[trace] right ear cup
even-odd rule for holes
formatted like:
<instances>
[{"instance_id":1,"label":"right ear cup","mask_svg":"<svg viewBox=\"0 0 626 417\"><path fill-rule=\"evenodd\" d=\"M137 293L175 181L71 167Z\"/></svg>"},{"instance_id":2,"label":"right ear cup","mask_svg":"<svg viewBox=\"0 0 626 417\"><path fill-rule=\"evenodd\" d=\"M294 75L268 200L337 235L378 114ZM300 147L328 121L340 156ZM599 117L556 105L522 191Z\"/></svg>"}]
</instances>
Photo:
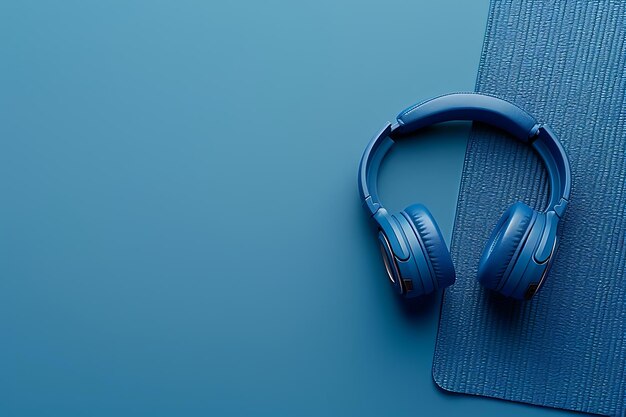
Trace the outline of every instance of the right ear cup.
<instances>
[{"instance_id":1,"label":"right ear cup","mask_svg":"<svg viewBox=\"0 0 626 417\"><path fill-rule=\"evenodd\" d=\"M521 202L517 202L510 207L502 216L493 231L484 249L479 265L477 278L482 285L487 288L498 291L504 283L507 277L510 273L510 267L515 260L515 258L531 225L535 212L527 205Z\"/></svg>"},{"instance_id":2,"label":"right ear cup","mask_svg":"<svg viewBox=\"0 0 626 417\"><path fill-rule=\"evenodd\" d=\"M439 228L428 209L423 205L417 203L406 208L401 214L403 216L409 220L421 246L421 250L425 258L430 277L435 284L435 288L444 288L453 284L455 280L455 273L451 257Z\"/></svg>"}]
</instances>

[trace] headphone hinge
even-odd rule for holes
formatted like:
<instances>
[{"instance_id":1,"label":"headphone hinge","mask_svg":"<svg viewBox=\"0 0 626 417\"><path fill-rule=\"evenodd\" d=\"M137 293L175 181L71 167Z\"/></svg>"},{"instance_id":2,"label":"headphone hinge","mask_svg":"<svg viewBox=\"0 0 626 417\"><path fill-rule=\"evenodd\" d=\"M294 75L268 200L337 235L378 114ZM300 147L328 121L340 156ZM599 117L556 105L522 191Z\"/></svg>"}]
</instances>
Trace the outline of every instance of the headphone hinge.
<instances>
[{"instance_id":1,"label":"headphone hinge","mask_svg":"<svg viewBox=\"0 0 626 417\"><path fill-rule=\"evenodd\" d=\"M371 201L373 200L371 196L367 196L363 202L362 206L369 212L371 217L372 217L377 213L381 206L380 203Z\"/></svg>"},{"instance_id":2,"label":"headphone hinge","mask_svg":"<svg viewBox=\"0 0 626 417\"><path fill-rule=\"evenodd\" d=\"M567 206L569 202L564 198L561 198L559 202L552 209L556 214L559 218L559 219L562 218L566 210Z\"/></svg>"},{"instance_id":3,"label":"headphone hinge","mask_svg":"<svg viewBox=\"0 0 626 417\"><path fill-rule=\"evenodd\" d=\"M539 138L540 134L540 129L544 126L542 125L543 124L537 123L530 129L527 141L531 145L535 140Z\"/></svg>"}]
</instances>

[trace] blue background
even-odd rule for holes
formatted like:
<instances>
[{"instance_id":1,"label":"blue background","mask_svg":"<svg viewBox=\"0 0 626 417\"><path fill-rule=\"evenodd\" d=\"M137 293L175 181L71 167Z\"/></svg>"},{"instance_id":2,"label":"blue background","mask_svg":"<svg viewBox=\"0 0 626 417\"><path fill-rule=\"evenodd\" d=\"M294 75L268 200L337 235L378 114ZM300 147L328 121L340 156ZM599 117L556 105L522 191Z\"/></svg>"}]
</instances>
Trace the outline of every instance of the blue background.
<instances>
[{"instance_id":1,"label":"blue background","mask_svg":"<svg viewBox=\"0 0 626 417\"><path fill-rule=\"evenodd\" d=\"M3 2L0 6L0 192L0 414L4 416L89 415L299 415L449 415L558 414L553 410L443 393L431 381L431 366L439 307L438 296L414 306L398 302L387 283L374 236L357 198L356 168L368 139L403 107L442 92L474 89L489 2L443 1L340 2L325 0L298 4L289 2L114 1L106 2ZM381 195L389 207L398 210L417 200L429 205L449 242L468 126L464 124L429 130L420 142L402 143L389 157L381 175Z\"/></svg>"}]
</instances>

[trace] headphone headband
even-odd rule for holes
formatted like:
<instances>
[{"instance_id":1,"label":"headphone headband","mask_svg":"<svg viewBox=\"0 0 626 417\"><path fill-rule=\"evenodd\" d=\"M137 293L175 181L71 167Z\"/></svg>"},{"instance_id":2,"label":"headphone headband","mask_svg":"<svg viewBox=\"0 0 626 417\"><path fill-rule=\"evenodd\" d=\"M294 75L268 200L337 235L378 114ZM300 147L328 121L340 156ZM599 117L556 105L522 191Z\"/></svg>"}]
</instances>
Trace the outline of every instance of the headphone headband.
<instances>
[{"instance_id":1,"label":"headphone headband","mask_svg":"<svg viewBox=\"0 0 626 417\"><path fill-rule=\"evenodd\" d=\"M571 173L568 159L563 147L549 127L539 123L528 113L514 104L496 97L477 93L456 93L442 96L411 106L398 115L394 124L388 123L369 143L361 159L359 171L359 190L364 203L373 216L382 207L377 192L377 183L378 171L384 157L394 143L394 139L414 132L420 129L434 124L456 120L479 121L508 132L517 139L532 146L546 165L550 183L550 201L545 211L554 211L558 217L562 217L568 202L571 186Z\"/></svg>"}]
</instances>

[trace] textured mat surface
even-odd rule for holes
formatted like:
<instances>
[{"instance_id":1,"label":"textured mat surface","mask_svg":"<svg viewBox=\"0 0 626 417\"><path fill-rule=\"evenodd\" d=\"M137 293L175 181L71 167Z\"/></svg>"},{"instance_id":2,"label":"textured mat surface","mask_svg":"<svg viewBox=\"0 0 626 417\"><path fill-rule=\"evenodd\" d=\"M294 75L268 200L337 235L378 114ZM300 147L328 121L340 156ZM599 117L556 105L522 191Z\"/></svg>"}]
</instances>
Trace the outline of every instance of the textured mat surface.
<instances>
[{"instance_id":1,"label":"textured mat surface","mask_svg":"<svg viewBox=\"0 0 626 417\"><path fill-rule=\"evenodd\" d=\"M434 381L445 390L607 415L625 415L626 379L626 109L626 3L601 1L544 2L546 1L492 1L476 91L497 94L522 106L553 128L569 152L574 180L571 201L562 230L560 250L547 284L531 303L514 303L486 293L475 280L478 261L487 237L504 210L518 199L542 209L547 195L546 175L535 153L496 132L476 126L469 140L451 248L457 272L457 283L445 292L433 368Z\"/></svg>"}]
</instances>

